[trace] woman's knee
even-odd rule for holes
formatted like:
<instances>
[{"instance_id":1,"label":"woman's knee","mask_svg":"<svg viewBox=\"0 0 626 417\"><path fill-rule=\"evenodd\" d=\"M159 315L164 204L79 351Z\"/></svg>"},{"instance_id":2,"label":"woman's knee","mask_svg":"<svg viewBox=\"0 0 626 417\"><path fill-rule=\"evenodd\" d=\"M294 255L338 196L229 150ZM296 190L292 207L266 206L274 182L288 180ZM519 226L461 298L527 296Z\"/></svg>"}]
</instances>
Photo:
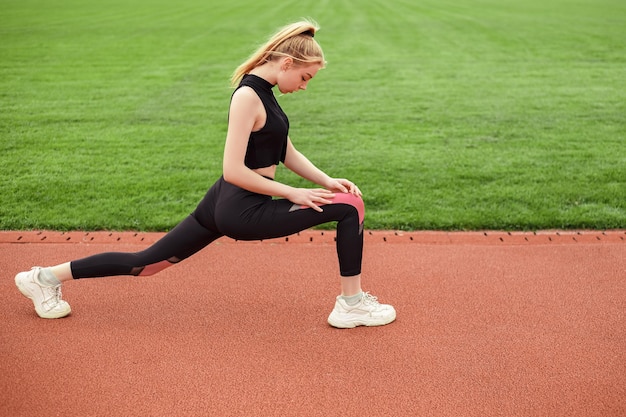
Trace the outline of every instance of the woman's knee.
<instances>
[{"instance_id":1,"label":"woman's knee","mask_svg":"<svg viewBox=\"0 0 626 417\"><path fill-rule=\"evenodd\" d=\"M135 267L131 270L131 274L137 276L151 276L156 274L180 261L175 258L171 259L165 260L158 262L139 267Z\"/></svg>"},{"instance_id":2,"label":"woman's knee","mask_svg":"<svg viewBox=\"0 0 626 417\"><path fill-rule=\"evenodd\" d=\"M333 199L333 204L347 204L353 206L357 211L359 218L359 223L363 223L365 211L365 208L363 200L360 196L357 196L350 193L336 193Z\"/></svg>"}]
</instances>

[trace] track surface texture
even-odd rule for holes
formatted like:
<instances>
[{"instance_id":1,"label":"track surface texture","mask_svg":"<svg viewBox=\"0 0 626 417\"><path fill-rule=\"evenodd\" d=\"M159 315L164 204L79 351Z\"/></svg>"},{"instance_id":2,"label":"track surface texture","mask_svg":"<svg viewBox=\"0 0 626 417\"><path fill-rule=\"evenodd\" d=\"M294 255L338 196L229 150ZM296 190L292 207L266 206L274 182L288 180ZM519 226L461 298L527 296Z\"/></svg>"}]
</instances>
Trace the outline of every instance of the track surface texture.
<instances>
[{"instance_id":1,"label":"track surface texture","mask_svg":"<svg viewBox=\"0 0 626 417\"><path fill-rule=\"evenodd\" d=\"M340 288L333 231L310 230L290 237L259 242L241 242L222 238L194 256L152 277L118 277L80 280L63 285L64 297L72 306L72 315L59 320L38 319L31 303L14 286L14 274L35 265L47 266L105 251L140 251L163 234L98 232L0 231L0 288L6 296L0 330L0 416L356 416L626 416L626 231L550 231L531 233L477 232L473 233L366 231L363 273L363 288L397 309L398 319L388 326L342 330L332 328L325 322Z\"/></svg>"}]
</instances>

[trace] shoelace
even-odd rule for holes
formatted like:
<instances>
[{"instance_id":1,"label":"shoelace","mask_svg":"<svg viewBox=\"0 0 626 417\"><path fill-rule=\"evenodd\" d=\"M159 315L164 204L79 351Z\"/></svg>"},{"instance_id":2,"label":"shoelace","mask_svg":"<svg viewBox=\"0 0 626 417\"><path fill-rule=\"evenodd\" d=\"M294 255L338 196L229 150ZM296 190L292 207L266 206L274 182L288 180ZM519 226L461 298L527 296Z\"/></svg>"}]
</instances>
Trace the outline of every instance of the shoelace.
<instances>
[{"instance_id":1,"label":"shoelace","mask_svg":"<svg viewBox=\"0 0 626 417\"><path fill-rule=\"evenodd\" d=\"M55 287L51 287L47 288L47 292L51 296L45 300L42 304L46 306L48 310L51 310L57 306L62 299L61 285L59 285Z\"/></svg>"},{"instance_id":2,"label":"shoelace","mask_svg":"<svg viewBox=\"0 0 626 417\"><path fill-rule=\"evenodd\" d=\"M363 302L364 304L373 305L378 305L380 304L376 296L374 296L368 292L364 292L363 295Z\"/></svg>"}]
</instances>

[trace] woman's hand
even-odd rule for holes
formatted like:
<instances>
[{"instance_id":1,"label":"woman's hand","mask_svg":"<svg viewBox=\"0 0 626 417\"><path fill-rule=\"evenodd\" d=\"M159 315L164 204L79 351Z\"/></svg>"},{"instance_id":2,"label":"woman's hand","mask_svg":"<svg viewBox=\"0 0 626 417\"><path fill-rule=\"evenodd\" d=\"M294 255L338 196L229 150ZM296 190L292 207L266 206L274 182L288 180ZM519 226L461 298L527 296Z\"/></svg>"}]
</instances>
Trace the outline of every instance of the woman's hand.
<instances>
[{"instance_id":1,"label":"woman's hand","mask_svg":"<svg viewBox=\"0 0 626 417\"><path fill-rule=\"evenodd\" d=\"M324 210L319 205L331 204L335 194L331 191L327 189L292 188L289 195L285 196L288 200L296 204L312 208L321 213Z\"/></svg>"},{"instance_id":2,"label":"woman's hand","mask_svg":"<svg viewBox=\"0 0 626 417\"><path fill-rule=\"evenodd\" d=\"M349 193L362 198L362 194L359 188L352 182L346 179L340 178L331 178L329 182L324 186L332 191L340 192L345 193Z\"/></svg>"}]
</instances>

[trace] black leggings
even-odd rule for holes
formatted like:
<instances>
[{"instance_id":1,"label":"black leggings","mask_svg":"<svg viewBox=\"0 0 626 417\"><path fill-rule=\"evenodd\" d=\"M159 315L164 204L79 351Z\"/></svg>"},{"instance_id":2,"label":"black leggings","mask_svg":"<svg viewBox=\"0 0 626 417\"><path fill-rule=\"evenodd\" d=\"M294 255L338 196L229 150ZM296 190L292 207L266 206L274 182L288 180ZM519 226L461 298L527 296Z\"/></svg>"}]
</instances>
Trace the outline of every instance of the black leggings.
<instances>
[{"instance_id":1,"label":"black leggings","mask_svg":"<svg viewBox=\"0 0 626 417\"><path fill-rule=\"evenodd\" d=\"M268 196L250 192L227 182L222 177L211 187L194 212L153 245L142 251L133 253L113 252L99 254L70 262L74 279L122 275L152 275L194 254L215 240L225 235L238 240L259 240L287 236L320 224L337 221L337 231L336 246L341 276L352 276L360 274L362 261L364 205L362 199L349 194L337 193L332 205L323 205L323 212L318 212L310 208L296 205L285 199L274 199Z\"/></svg>"}]
</instances>

